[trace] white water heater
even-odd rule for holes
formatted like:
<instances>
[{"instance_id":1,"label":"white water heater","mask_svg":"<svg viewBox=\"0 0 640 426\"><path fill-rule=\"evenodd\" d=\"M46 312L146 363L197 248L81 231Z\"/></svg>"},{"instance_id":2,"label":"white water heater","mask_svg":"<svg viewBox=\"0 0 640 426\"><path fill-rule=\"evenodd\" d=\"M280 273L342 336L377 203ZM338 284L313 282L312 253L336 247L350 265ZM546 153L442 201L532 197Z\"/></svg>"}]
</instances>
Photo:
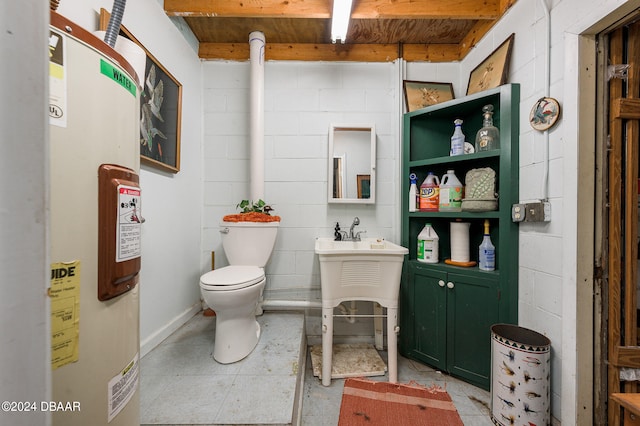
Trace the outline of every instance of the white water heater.
<instances>
[{"instance_id":1,"label":"white water heater","mask_svg":"<svg viewBox=\"0 0 640 426\"><path fill-rule=\"evenodd\" d=\"M141 193L138 182L139 164L139 88L132 66L101 40L58 14L52 12L50 31L50 206L51 284L50 288L52 336L52 400L48 408L52 413L53 424L61 426L112 425L139 425L139 282L141 234Z\"/></svg>"}]
</instances>

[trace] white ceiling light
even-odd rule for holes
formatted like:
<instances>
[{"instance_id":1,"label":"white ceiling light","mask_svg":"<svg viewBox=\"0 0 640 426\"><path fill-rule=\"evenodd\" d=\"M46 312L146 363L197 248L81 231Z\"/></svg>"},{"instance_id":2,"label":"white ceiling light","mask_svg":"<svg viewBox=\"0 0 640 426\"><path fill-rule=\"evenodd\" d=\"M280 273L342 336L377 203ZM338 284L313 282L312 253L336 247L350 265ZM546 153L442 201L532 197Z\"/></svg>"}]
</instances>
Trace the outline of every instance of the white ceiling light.
<instances>
[{"instance_id":1,"label":"white ceiling light","mask_svg":"<svg viewBox=\"0 0 640 426\"><path fill-rule=\"evenodd\" d=\"M339 39L342 44L346 39L352 4L352 0L333 0L333 6L332 23L331 34L332 42L336 43Z\"/></svg>"}]
</instances>

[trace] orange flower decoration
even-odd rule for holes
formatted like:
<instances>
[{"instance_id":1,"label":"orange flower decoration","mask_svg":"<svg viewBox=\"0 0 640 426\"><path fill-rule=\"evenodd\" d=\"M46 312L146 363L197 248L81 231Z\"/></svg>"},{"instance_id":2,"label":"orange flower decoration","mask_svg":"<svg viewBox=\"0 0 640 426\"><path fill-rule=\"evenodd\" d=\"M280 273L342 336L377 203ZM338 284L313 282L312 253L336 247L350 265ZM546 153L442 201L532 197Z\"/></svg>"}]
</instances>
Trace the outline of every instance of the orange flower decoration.
<instances>
[{"instance_id":1,"label":"orange flower decoration","mask_svg":"<svg viewBox=\"0 0 640 426\"><path fill-rule=\"evenodd\" d=\"M223 217L223 221L228 222L280 222L280 216L272 216L264 213L256 212L249 212L247 213L243 213L227 215Z\"/></svg>"}]
</instances>

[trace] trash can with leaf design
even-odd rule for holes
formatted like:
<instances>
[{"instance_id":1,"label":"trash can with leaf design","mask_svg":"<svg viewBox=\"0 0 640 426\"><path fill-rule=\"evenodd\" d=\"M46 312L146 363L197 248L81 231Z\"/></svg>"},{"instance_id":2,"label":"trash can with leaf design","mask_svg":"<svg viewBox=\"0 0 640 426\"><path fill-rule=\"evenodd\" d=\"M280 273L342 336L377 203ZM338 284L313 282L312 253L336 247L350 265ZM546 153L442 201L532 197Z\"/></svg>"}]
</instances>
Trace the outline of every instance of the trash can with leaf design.
<instances>
[{"instance_id":1,"label":"trash can with leaf design","mask_svg":"<svg viewBox=\"0 0 640 426\"><path fill-rule=\"evenodd\" d=\"M503 426L534 424L540 426L550 425L550 341L547 337L532 330L509 324L494 324L491 328L492 347L491 356L491 418L494 424Z\"/></svg>"}]
</instances>

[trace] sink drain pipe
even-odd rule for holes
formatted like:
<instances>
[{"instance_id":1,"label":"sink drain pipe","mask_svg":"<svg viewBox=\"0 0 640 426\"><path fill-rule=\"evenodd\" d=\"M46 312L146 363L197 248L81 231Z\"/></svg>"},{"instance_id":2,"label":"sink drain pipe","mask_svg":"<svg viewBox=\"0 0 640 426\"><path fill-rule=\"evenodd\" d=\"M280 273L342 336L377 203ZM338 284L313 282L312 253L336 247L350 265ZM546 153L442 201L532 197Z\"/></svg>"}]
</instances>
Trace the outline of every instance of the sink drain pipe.
<instances>
[{"instance_id":1,"label":"sink drain pipe","mask_svg":"<svg viewBox=\"0 0 640 426\"><path fill-rule=\"evenodd\" d=\"M315 309L322 309L322 302L317 302L298 300L272 300L268 299L260 302L258 306L258 313L259 315L266 311L296 310ZM351 308L347 308L343 302L336 307L340 310L341 314L333 316L345 318L348 322L354 324L357 316L366 317L377 317L380 315L356 315L357 310L355 301L351 301Z\"/></svg>"}]
</instances>

